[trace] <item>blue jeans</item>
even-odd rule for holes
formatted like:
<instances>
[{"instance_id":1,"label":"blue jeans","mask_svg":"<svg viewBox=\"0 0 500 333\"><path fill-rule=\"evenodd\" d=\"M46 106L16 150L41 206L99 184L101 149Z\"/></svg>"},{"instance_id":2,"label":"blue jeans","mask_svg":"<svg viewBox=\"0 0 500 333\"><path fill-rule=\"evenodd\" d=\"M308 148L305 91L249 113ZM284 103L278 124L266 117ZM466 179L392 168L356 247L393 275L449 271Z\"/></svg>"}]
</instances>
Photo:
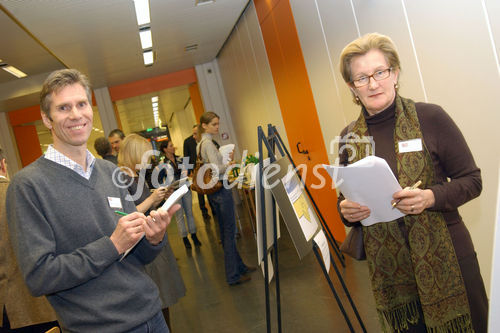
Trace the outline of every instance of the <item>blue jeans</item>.
<instances>
[{"instance_id":1,"label":"blue jeans","mask_svg":"<svg viewBox=\"0 0 500 333\"><path fill-rule=\"evenodd\" d=\"M233 197L230 189L223 188L216 193L208 195L209 200L215 208L220 230L220 238L222 242L224 253L226 280L229 284L233 284L239 280L241 275L247 272L248 268L243 262L237 250L235 237L236 225Z\"/></svg>"},{"instance_id":2,"label":"blue jeans","mask_svg":"<svg viewBox=\"0 0 500 333\"><path fill-rule=\"evenodd\" d=\"M181 204L181 208L175 213L178 229L179 235L182 237L186 237L189 229L190 234L196 233L196 227L193 215L192 208L192 195L190 189L181 199L179 202ZM186 226L184 218L184 214L186 217L188 230L186 231Z\"/></svg>"},{"instance_id":3,"label":"blue jeans","mask_svg":"<svg viewBox=\"0 0 500 333\"><path fill-rule=\"evenodd\" d=\"M150 319L144 323L124 333L168 333L170 332L167 326L161 311L160 311Z\"/></svg>"}]
</instances>

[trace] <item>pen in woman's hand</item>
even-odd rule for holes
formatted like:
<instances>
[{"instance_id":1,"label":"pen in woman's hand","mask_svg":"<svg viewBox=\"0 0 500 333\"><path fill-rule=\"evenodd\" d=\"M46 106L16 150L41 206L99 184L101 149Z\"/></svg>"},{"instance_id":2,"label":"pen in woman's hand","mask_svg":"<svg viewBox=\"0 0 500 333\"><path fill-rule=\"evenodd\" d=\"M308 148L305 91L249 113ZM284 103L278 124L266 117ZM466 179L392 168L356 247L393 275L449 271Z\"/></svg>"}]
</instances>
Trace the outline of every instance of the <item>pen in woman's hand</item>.
<instances>
[{"instance_id":1,"label":"pen in woman's hand","mask_svg":"<svg viewBox=\"0 0 500 333\"><path fill-rule=\"evenodd\" d=\"M417 188L421 185L422 182L420 180L417 182L409 188L405 188L407 189L410 190L413 190ZM396 201L392 204L392 208L393 208L403 199L400 199Z\"/></svg>"}]
</instances>

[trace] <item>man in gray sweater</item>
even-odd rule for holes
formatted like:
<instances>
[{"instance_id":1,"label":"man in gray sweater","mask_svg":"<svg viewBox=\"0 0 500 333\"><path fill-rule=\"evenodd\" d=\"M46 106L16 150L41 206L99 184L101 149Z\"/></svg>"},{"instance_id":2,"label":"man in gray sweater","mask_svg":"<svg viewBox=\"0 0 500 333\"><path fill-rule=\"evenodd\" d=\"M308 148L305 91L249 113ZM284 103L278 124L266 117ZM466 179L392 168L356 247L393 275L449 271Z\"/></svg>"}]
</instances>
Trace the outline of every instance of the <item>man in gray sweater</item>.
<instances>
[{"instance_id":1,"label":"man in gray sweater","mask_svg":"<svg viewBox=\"0 0 500 333\"><path fill-rule=\"evenodd\" d=\"M145 274L143 266L153 260L160 251L165 242L165 231L178 204L169 211L152 211L148 217L136 211L133 201L126 201L127 189L118 187L113 179L117 170L114 164L94 157L86 148L93 122L93 112L91 106L91 92L87 77L75 70L61 70L51 73L43 85L40 97L43 123L51 130L53 142L44 155L15 175L7 192L7 211L10 234L26 284L34 296L45 295L55 310L64 332L168 332L161 311L161 303L155 283ZM116 209L130 214L120 218L115 213ZM138 242L132 251L123 259L123 253Z\"/></svg>"}]
</instances>

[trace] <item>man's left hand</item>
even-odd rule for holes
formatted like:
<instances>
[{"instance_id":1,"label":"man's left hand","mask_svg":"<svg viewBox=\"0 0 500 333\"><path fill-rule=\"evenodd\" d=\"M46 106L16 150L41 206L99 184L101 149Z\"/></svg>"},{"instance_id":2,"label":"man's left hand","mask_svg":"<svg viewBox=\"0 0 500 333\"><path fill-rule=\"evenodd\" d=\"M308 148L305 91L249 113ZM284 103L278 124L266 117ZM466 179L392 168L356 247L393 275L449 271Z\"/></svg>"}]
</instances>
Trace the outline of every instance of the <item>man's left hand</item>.
<instances>
[{"instance_id":1,"label":"man's left hand","mask_svg":"<svg viewBox=\"0 0 500 333\"><path fill-rule=\"evenodd\" d=\"M149 216L147 216L146 221L143 225L146 239L153 245L157 245L162 241L166 231L166 229L170 223L171 218L176 211L182 207L178 204L174 204L168 211L162 209L156 210L151 211Z\"/></svg>"}]
</instances>

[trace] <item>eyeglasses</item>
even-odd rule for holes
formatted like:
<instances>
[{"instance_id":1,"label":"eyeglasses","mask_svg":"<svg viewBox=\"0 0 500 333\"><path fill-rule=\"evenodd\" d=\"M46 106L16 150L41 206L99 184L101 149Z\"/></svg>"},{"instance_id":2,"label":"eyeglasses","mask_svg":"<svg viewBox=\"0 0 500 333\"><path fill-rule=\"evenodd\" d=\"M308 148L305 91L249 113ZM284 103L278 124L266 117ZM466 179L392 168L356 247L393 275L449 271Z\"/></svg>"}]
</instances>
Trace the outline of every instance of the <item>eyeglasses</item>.
<instances>
[{"instance_id":1,"label":"eyeglasses","mask_svg":"<svg viewBox=\"0 0 500 333\"><path fill-rule=\"evenodd\" d=\"M372 78L376 81L380 81L385 79L389 77L391 72L392 68L386 68L388 69L379 70L368 76L362 76L356 79L351 81L356 88L359 88L368 85L370 81L370 78Z\"/></svg>"}]
</instances>

